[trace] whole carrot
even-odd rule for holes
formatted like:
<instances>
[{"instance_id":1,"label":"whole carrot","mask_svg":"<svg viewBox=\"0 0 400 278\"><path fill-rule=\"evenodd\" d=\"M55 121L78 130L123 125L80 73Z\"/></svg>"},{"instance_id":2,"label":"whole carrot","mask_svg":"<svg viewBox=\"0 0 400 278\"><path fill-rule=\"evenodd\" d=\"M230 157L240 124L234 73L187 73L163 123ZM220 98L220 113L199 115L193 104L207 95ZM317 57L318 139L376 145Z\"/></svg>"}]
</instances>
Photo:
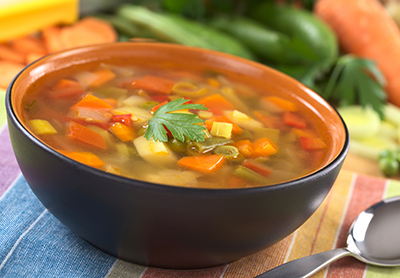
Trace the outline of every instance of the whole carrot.
<instances>
[{"instance_id":1,"label":"whole carrot","mask_svg":"<svg viewBox=\"0 0 400 278\"><path fill-rule=\"evenodd\" d=\"M395 22L377 0L317 0L314 10L316 14L330 25L337 35L341 47L344 52L351 53L357 56L367 58L375 61L384 76L386 80L386 91L388 96L388 100L395 105L400 106L400 80L399 76L400 68L400 31Z\"/></svg>"}]
</instances>

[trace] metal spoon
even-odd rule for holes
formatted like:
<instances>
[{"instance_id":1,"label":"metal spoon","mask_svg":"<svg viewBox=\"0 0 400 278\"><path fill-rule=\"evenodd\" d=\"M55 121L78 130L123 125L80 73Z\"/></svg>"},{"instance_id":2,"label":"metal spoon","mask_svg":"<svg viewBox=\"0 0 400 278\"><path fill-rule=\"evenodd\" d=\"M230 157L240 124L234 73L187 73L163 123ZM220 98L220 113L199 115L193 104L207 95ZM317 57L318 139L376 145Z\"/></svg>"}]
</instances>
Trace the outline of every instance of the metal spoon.
<instances>
[{"instance_id":1,"label":"metal spoon","mask_svg":"<svg viewBox=\"0 0 400 278\"><path fill-rule=\"evenodd\" d=\"M354 222L349 230L347 241L347 247L328 251L291 261L277 267L258 276L255 278L288 278L303 278L311 276L329 264L345 256L351 256L365 263L381 266L400 266L400 196L384 200L372 206L360 214Z\"/></svg>"}]
</instances>

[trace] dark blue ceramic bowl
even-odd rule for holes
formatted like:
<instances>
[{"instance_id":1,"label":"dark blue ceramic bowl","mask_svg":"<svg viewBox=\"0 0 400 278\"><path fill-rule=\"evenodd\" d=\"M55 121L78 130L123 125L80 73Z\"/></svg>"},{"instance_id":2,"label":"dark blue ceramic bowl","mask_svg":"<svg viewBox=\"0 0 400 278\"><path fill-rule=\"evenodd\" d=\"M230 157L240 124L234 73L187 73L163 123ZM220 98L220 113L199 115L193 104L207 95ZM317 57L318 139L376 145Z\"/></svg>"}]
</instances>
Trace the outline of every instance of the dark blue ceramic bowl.
<instances>
[{"instance_id":1,"label":"dark blue ceramic bowl","mask_svg":"<svg viewBox=\"0 0 400 278\"><path fill-rule=\"evenodd\" d=\"M266 66L240 58L212 51L169 44L145 43L116 43L106 45L86 47L50 55L28 66L14 79L7 91L6 100L9 130L15 154L23 174L33 191L48 210L74 232L101 250L119 258L139 264L163 268L186 269L210 267L227 263L257 252L278 242L296 230L315 212L330 190L339 172L348 150L349 142L347 129L337 112L319 96L295 80ZM62 71L100 60L105 62L114 61L126 61L137 64L156 63L162 66L217 70L225 74L231 79L246 83L252 83L266 89L274 88L282 94L294 94L305 103L321 118L328 128L333 143L329 147L329 153L326 163L317 171L292 181L265 187L238 189L200 189L169 186L130 179L106 173L71 160L52 149L28 131L21 118L22 100L25 92L43 80L51 72Z\"/></svg>"}]
</instances>

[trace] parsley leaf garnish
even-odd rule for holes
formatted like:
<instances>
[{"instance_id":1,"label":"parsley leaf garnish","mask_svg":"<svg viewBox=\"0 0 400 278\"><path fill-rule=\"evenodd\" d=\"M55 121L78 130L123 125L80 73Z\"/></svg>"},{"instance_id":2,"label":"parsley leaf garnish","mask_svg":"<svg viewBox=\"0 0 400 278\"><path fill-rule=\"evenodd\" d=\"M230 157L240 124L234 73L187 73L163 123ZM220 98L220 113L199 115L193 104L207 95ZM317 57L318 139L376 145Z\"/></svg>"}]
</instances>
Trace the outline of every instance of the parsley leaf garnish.
<instances>
[{"instance_id":1,"label":"parsley leaf garnish","mask_svg":"<svg viewBox=\"0 0 400 278\"><path fill-rule=\"evenodd\" d=\"M186 137L193 141L204 141L204 131L206 128L202 125L197 124L205 122L195 114L190 113L170 113L182 109L186 109L209 110L201 104L184 104L189 101L183 98L179 98L169 102L162 106L154 113L153 117L149 120L148 127L144 136L149 141L152 137L154 141L168 142L167 132L166 128L170 131L173 137L182 142L184 142Z\"/></svg>"},{"instance_id":2,"label":"parsley leaf garnish","mask_svg":"<svg viewBox=\"0 0 400 278\"><path fill-rule=\"evenodd\" d=\"M358 103L365 107L369 106L379 114L382 119L383 117L383 111L386 100L386 94L384 90L385 80L381 72L377 67L375 62L371 60L356 57L352 55L343 55L337 62L331 74L325 89L321 94L326 99L334 99L339 101L338 106L344 106Z\"/></svg>"}]
</instances>

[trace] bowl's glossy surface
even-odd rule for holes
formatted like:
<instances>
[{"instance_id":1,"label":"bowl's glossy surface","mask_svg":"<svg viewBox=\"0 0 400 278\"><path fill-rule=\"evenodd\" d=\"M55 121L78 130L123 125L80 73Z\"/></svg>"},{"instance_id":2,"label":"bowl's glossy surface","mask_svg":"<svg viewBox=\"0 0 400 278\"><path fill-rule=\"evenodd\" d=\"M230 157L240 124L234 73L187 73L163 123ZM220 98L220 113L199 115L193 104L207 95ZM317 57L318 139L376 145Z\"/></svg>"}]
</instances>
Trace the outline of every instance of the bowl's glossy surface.
<instances>
[{"instance_id":1,"label":"bowl's glossy surface","mask_svg":"<svg viewBox=\"0 0 400 278\"><path fill-rule=\"evenodd\" d=\"M107 45L87 47L50 55L28 66L14 80L7 91L6 102L10 134L15 154L23 174L33 191L48 210L70 229L95 246L110 254L139 264L165 268L181 269L210 267L230 262L259 251L278 242L293 232L311 216L327 195L337 176L348 150L349 139L345 125L336 111L319 96L290 77L257 63L217 52L169 44L147 43L118 43ZM142 65L153 64L165 69L184 68L195 71L214 70L221 72L231 79L255 86L264 90L273 90L282 96L293 95L307 105L329 129L331 143L325 165L321 169L291 182L264 187L241 189L199 189L168 186L143 182L112 175L68 159L50 148L28 132L21 119L22 98L27 89L41 82L41 78L50 72L69 70L100 60L105 61L120 61Z\"/></svg>"}]
</instances>

